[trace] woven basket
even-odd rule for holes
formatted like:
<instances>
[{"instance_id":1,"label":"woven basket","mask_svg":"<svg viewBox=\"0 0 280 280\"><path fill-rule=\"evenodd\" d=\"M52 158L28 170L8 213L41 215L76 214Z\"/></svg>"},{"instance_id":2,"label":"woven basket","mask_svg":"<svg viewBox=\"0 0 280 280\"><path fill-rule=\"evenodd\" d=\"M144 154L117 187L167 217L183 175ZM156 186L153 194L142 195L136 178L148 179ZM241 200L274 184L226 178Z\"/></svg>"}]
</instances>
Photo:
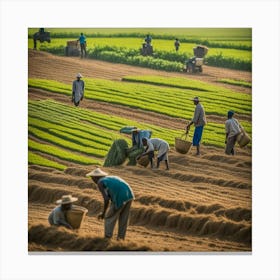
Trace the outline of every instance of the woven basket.
<instances>
[{"instance_id":1,"label":"woven basket","mask_svg":"<svg viewBox=\"0 0 280 280\"><path fill-rule=\"evenodd\" d=\"M192 145L192 142L187 140L188 133L184 133L179 139L179 137L175 137L175 150L180 153L183 154L187 154L189 151ZM181 138L185 137L185 139L183 139Z\"/></svg>"},{"instance_id":2,"label":"woven basket","mask_svg":"<svg viewBox=\"0 0 280 280\"><path fill-rule=\"evenodd\" d=\"M147 167L149 163L149 160L148 155L146 155L137 160L137 163L142 166Z\"/></svg>"},{"instance_id":3,"label":"woven basket","mask_svg":"<svg viewBox=\"0 0 280 280\"><path fill-rule=\"evenodd\" d=\"M237 141L240 147L244 147L249 144L251 140L248 134L243 130L242 131L237 137Z\"/></svg>"},{"instance_id":4,"label":"woven basket","mask_svg":"<svg viewBox=\"0 0 280 280\"><path fill-rule=\"evenodd\" d=\"M82 223L84 219L86 214L88 211L86 208L79 206L74 205L71 210L67 211L66 216L66 218L69 224L75 229L76 229L80 228Z\"/></svg>"}]
</instances>

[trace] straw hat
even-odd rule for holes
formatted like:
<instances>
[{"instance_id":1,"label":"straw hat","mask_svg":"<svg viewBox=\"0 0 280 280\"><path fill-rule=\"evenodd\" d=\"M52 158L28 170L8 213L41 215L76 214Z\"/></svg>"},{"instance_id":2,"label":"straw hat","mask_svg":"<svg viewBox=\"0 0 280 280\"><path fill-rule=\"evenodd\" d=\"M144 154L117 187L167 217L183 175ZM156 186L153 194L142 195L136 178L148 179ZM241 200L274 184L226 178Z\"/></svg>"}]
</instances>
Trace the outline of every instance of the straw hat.
<instances>
[{"instance_id":1,"label":"straw hat","mask_svg":"<svg viewBox=\"0 0 280 280\"><path fill-rule=\"evenodd\" d=\"M57 204L68 204L74 202L78 200L78 198L74 197L71 196L73 195L63 195L62 198L56 201Z\"/></svg>"},{"instance_id":2,"label":"straw hat","mask_svg":"<svg viewBox=\"0 0 280 280\"><path fill-rule=\"evenodd\" d=\"M86 177L103 177L108 175L109 174L103 171L99 168L96 168L96 169L92 171L87 174L86 173Z\"/></svg>"},{"instance_id":3,"label":"straw hat","mask_svg":"<svg viewBox=\"0 0 280 280\"><path fill-rule=\"evenodd\" d=\"M82 76L79 72L76 76L78 78L82 78Z\"/></svg>"}]
</instances>

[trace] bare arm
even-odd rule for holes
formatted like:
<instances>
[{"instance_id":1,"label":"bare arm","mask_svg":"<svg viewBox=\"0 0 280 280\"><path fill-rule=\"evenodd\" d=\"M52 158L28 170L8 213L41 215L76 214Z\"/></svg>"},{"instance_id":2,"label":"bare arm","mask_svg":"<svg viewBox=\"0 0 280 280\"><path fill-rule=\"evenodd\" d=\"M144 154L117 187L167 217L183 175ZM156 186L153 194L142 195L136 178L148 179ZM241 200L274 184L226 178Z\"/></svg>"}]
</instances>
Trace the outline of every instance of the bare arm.
<instances>
[{"instance_id":1,"label":"bare arm","mask_svg":"<svg viewBox=\"0 0 280 280\"><path fill-rule=\"evenodd\" d=\"M103 197L104 202L103 211L103 212L98 215L98 219L104 219L106 212L108 208L110 199L108 195L105 191L104 186L102 182L98 182L98 188L101 193Z\"/></svg>"}]
</instances>

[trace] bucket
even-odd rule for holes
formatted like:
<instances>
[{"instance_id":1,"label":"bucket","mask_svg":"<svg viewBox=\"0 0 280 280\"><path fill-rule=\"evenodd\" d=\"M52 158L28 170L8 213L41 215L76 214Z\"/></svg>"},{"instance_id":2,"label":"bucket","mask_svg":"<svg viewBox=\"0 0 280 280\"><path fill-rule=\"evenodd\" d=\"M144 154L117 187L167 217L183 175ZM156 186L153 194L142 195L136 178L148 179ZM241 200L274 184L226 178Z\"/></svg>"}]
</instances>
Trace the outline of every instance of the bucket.
<instances>
[{"instance_id":1,"label":"bucket","mask_svg":"<svg viewBox=\"0 0 280 280\"><path fill-rule=\"evenodd\" d=\"M137 163L142 166L145 167L147 167L149 163L149 160L148 155L144 155L146 156L143 156L139 159L137 159Z\"/></svg>"},{"instance_id":2,"label":"bucket","mask_svg":"<svg viewBox=\"0 0 280 280\"><path fill-rule=\"evenodd\" d=\"M245 147L251 140L247 133L243 130L242 131L237 137L237 141L240 147Z\"/></svg>"},{"instance_id":3,"label":"bucket","mask_svg":"<svg viewBox=\"0 0 280 280\"><path fill-rule=\"evenodd\" d=\"M181 137L175 137L175 150L180 153L183 154L184 154L188 153L192 145L192 142L187 140L188 135L188 131L187 133L183 133ZM186 139L183 139L184 138Z\"/></svg>"},{"instance_id":4,"label":"bucket","mask_svg":"<svg viewBox=\"0 0 280 280\"><path fill-rule=\"evenodd\" d=\"M75 205L71 207L73 208L69 210L66 213L66 218L68 222L73 228L73 229L77 229L80 228L82 223L84 219L86 214L89 211L85 208L80 206Z\"/></svg>"}]
</instances>

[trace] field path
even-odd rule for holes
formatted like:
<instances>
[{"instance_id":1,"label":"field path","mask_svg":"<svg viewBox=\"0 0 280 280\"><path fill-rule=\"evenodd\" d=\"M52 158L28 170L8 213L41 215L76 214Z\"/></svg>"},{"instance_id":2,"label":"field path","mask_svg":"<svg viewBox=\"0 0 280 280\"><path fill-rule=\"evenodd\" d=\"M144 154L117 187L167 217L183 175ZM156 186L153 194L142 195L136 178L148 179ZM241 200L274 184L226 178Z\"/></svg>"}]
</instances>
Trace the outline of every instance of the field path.
<instances>
[{"instance_id":1,"label":"field path","mask_svg":"<svg viewBox=\"0 0 280 280\"><path fill-rule=\"evenodd\" d=\"M71 83L75 79L75 75L80 71L85 77L92 78L99 78L113 80L121 80L124 76L133 75L158 75L168 77L186 77L220 85L222 84L216 82L219 79L232 79L243 80L248 82L252 82L252 77L251 72L241 71L215 67L204 66L204 72L199 74L182 73L162 71L139 67L90 59L81 59L77 57L59 57L46 52L29 49L28 54L29 58L28 63L28 78L45 78L57 80L59 75L59 81L67 83ZM222 85L225 87L241 92L250 93L251 89L243 87L230 85Z\"/></svg>"},{"instance_id":2,"label":"field path","mask_svg":"<svg viewBox=\"0 0 280 280\"><path fill-rule=\"evenodd\" d=\"M124 179L132 186L136 199L132 205L131 216L126 241L118 243L114 238L110 242L103 239L103 223L96 218L102 207L101 195L84 175L95 167L63 162L69 167L63 172L50 168L30 165L28 171L28 217L29 251L77 251L112 250L198 252L226 251L230 252L251 251L251 233L252 223L251 218L252 201L251 150L237 148L237 155L233 157L225 156L223 149L203 146L201 156L197 157L193 148L188 155L180 155L173 148L170 152L170 170L165 172L163 164L157 171L137 166L121 166L113 168L104 168L109 174L118 175ZM29 50L29 78L53 79L70 84L78 71L87 77L118 80L127 75L141 75L186 76L185 74L156 71L143 68L92 60L83 60L79 58L59 57L43 52ZM67 192L79 198L77 204L88 208L89 212L81 229L73 231L62 228L50 227L47 221L48 214L55 205L55 201ZM171 118L154 113L147 113L143 116L143 111L84 99L82 106L91 110L108 113L145 122L156 124L160 126L179 129L184 127L184 120ZM191 77L212 83L216 83L217 78L232 78L251 81L251 73L214 68L205 66L205 73L198 75L186 75ZM69 96L53 93L46 91L30 88L28 98L40 100L47 98L70 104ZM216 117L215 121L220 122L225 121ZM250 94L249 90L243 88L244 92Z\"/></svg>"}]
</instances>

